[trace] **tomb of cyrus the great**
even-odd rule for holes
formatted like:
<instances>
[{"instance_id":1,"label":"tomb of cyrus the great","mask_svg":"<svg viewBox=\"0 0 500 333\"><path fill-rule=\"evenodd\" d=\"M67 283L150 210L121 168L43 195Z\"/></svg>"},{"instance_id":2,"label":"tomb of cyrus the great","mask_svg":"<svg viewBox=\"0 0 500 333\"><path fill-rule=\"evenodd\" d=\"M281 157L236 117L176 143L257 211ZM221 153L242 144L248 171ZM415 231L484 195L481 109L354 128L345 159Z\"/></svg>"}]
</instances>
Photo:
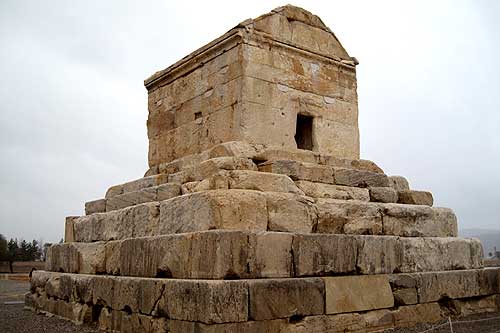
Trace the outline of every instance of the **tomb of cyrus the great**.
<instances>
[{"instance_id":1,"label":"tomb of cyrus the great","mask_svg":"<svg viewBox=\"0 0 500 333\"><path fill-rule=\"evenodd\" d=\"M294 6L283 6L255 19L244 21L220 37L145 80L148 96L149 169L143 178L110 187L103 198L85 203L85 215L65 219L65 242L49 248L45 271L34 271L30 291L26 296L26 306L43 313L50 313L79 323L96 322L101 330L136 332L361 332L439 322L444 318L500 310L500 268L483 268L483 248L478 240L457 237L457 219L452 209L433 207L432 193L410 189L406 178L386 175L374 162L360 159L356 59L350 57L331 30L317 16Z\"/></svg>"}]
</instances>

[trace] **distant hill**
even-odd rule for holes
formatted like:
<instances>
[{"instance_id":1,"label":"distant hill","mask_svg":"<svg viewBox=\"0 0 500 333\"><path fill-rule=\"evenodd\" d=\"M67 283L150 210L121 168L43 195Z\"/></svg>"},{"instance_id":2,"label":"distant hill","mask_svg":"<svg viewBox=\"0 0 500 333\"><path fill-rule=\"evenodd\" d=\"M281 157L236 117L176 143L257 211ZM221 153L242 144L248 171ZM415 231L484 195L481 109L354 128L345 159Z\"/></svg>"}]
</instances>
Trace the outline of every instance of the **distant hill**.
<instances>
[{"instance_id":1,"label":"distant hill","mask_svg":"<svg viewBox=\"0 0 500 333\"><path fill-rule=\"evenodd\" d=\"M487 257L489 252L493 252L495 245L498 251L500 251L500 230L484 229L463 229L459 231L459 236L464 237L472 237L479 238L483 245L485 257L486 255Z\"/></svg>"}]
</instances>

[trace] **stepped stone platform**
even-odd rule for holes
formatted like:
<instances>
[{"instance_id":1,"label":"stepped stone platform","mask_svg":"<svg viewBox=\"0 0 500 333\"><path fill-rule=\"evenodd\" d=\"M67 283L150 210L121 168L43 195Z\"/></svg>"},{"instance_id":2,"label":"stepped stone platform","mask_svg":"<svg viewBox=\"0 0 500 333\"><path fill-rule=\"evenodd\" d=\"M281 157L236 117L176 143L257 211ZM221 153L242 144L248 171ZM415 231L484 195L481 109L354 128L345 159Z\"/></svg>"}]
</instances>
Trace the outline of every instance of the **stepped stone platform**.
<instances>
[{"instance_id":1,"label":"stepped stone platform","mask_svg":"<svg viewBox=\"0 0 500 333\"><path fill-rule=\"evenodd\" d=\"M145 81L149 96L148 108L149 168L143 178L110 187L102 198L85 203L85 215L67 217L65 224L65 243L49 247L45 271L34 271L30 291L26 296L26 306L38 312L53 314L79 323L97 322L101 330L132 332L364 332L436 322L445 317L500 311L500 268L484 268L482 246L478 240L458 238L458 221L452 209L435 207L431 192L411 189L405 177L387 175L374 162L360 159L355 60L349 56L337 39L318 17L298 7L284 6L253 20L244 21L221 37Z\"/></svg>"}]
</instances>

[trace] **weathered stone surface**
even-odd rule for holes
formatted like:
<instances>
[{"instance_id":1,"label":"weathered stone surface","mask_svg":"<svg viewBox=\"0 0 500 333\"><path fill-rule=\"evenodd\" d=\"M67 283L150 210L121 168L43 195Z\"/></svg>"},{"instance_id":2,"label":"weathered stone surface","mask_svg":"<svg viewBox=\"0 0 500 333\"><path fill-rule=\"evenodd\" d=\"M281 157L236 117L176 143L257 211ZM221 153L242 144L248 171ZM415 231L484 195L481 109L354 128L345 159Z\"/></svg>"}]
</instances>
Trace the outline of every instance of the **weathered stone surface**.
<instances>
[{"instance_id":1,"label":"weathered stone surface","mask_svg":"<svg viewBox=\"0 0 500 333\"><path fill-rule=\"evenodd\" d=\"M342 235L313 235L299 234L294 236L293 241L292 250L294 262L295 276L316 276L352 273L356 270L357 251L356 240L352 236Z\"/></svg>"},{"instance_id":2,"label":"weathered stone surface","mask_svg":"<svg viewBox=\"0 0 500 333\"><path fill-rule=\"evenodd\" d=\"M358 159L345 159L336 157L329 155L320 154L319 159L320 157L319 163L335 167L349 168L354 169L367 171L384 174L383 170L373 162L368 160Z\"/></svg>"},{"instance_id":3,"label":"weathered stone surface","mask_svg":"<svg viewBox=\"0 0 500 333\"><path fill-rule=\"evenodd\" d=\"M326 313L331 314L347 312L363 311L377 309L389 308L394 306L394 300L390 286L388 276L356 276L334 277L327 277L323 278L325 285Z\"/></svg>"},{"instance_id":4,"label":"weathered stone surface","mask_svg":"<svg viewBox=\"0 0 500 333\"><path fill-rule=\"evenodd\" d=\"M132 313L128 313L124 311L111 310L107 308L103 308L99 314L98 323L98 329L105 331L134 332L164 332L168 330L168 322L166 318L158 318L147 315Z\"/></svg>"},{"instance_id":5,"label":"weathered stone surface","mask_svg":"<svg viewBox=\"0 0 500 333\"><path fill-rule=\"evenodd\" d=\"M392 188L388 187L370 187L369 189L370 201L375 202L389 203L393 203L398 202L398 192Z\"/></svg>"},{"instance_id":6,"label":"weathered stone surface","mask_svg":"<svg viewBox=\"0 0 500 333\"><path fill-rule=\"evenodd\" d=\"M433 208L424 206L414 205L388 204L383 206L383 222L385 235L395 235L409 237L427 237L431 236L438 237L456 237L458 233L457 218L451 209L445 208Z\"/></svg>"},{"instance_id":7,"label":"weathered stone surface","mask_svg":"<svg viewBox=\"0 0 500 333\"><path fill-rule=\"evenodd\" d=\"M383 232L381 207L376 204L357 201L350 201L327 199L317 199L318 217L318 221L317 232L322 233L368 234L380 234Z\"/></svg>"},{"instance_id":8,"label":"weathered stone surface","mask_svg":"<svg viewBox=\"0 0 500 333\"><path fill-rule=\"evenodd\" d=\"M268 229L272 231L291 232L298 232L309 233L313 231L317 222L317 211L313 201L308 197L285 193L264 193L267 201L267 209L269 221Z\"/></svg>"},{"instance_id":9,"label":"weathered stone surface","mask_svg":"<svg viewBox=\"0 0 500 333\"><path fill-rule=\"evenodd\" d=\"M251 159L243 157L229 157L220 157L209 159L200 163L199 166L195 167L194 172L196 180L201 180L206 178L222 170L250 170L257 171L257 166L253 163Z\"/></svg>"},{"instance_id":10,"label":"weathered stone surface","mask_svg":"<svg viewBox=\"0 0 500 333\"><path fill-rule=\"evenodd\" d=\"M168 280L161 298L158 303L158 312L160 316L165 315L170 318L179 320L196 321L206 323L242 322L248 320L249 302L248 288L246 282L242 281L212 281L196 280L192 281L180 280Z\"/></svg>"},{"instance_id":11,"label":"weathered stone surface","mask_svg":"<svg viewBox=\"0 0 500 333\"><path fill-rule=\"evenodd\" d=\"M273 161L267 162L259 164L259 171L283 174L287 175L293 180L303 180L333 184L334 180L332 170L330 167L323 166L311 163L299 162L291 160L277 160Z\"/></svg>"},{"instance_id":12,"label":"weathered stone surface","mask_svg":"<svg viewBox=\"0 0 500 333\"><path fill-rule=\"evenodd\" d=\"M77 216L67 216L65 220L65 231L64 242L66 243L75 241L74 230L74 221L79 217Z\"/></svg>"},{"instance_id":13,"label":"weathered stone surface","mask_svg":"<svg viewBox=\"0 0 500 333\"><path fill-rule=\"evenodd\" d=\"M432 272L415 274L417 278L418 283L417 287L420 303L425 303L438 301L444 298L450 298L452 299L491 295L499 292L498 287L498 273L500 269L482 269L480 270L469 270L442 272Z\"/></svg>"},{"instance_id":14,"label":"weathered stone surface","mask_svg":"<svg viewBox=\"0 0 500 333\"><path fill-rule=\"evenodd\" d=\"M348 186L361 187L389 187L389 182L388 177L384 174L373 172L368 171L333 167L334 174L335 184Z\"/></svg>"},{"instance_id":15,"label":"weathered stone surface","mask_svg":"<svg viewBox=\"0 0 500 333\"><path fill-rule=\"evenodd\" d=\"M160 217L158 234L165 234L198 231L214 229L246 230L261 231L267 230L267 219L266 198L262 192L247 190L223 190L219 191L214 191L198 192L186 195L161 202L160 209Z\"/></svg>"},{"instance_id":16,"label":"weathered stone surface","mask_svg":"<svg viewBox=\"0 0 500 333\"><path fill-rule=\"evenodd\" d=\"M122 194L129 192L133 192L166 183L168 179L167 175L160 174L156 175L142 178L136 180L113 186L109 188L105 196L106 199Z\"/></svg>"},{"instance_id":17,"label":"weathered stone surface","mask_svg":"<svg viewBox=\"0 0 500 333\"><path fill-rule=\"evenodd\" d=\"M146 203L115 211L104 213L99 213L81 217L74 220L75 241L80 242L86 242L114 240L135 237L140 237L158 234L159 212L159 203Z\"/></svg>"},{"instance_id":18,"label":"weathered stone surface","mask_svg":"<svg viewBox=\"0 0 500 333\"><path fill-rule=\"evenodd\" d=\"M240 170L236 170L232 171L225 171L219 172L211 177L209 180L209 189L244 189L261 191L266 192L283 192L304 195L303 191L298 188L292 180L288 176L280 174L275 174L264 172Z\"/></svg>"},{"instance_id":19,"label":"weathered stone surface","mask_svg":"<svg viewBox=\"0 0 500 333\"><path fill-rule=\"evenodd\" d=\"M303 191L305 195L316 198L324 198L346 200L351 200L370 201L370 198L368 189L329 184L300 180L295 182L299 189Z\"/></svg>"},{"instance_id":20,"label":"weathered stone surface","mask_svg":"<svg viewBox=\"0 0 500 333\"><path fill-rule=\"evenodd\" d=\"M460 316L466 316L479 313L498 312L500 309L500 295L497 294L481 298L462 299L452 300L449 303L448 311L449 311L451 315Z\"/></svg>"},{"instance_id":21,"label":"weathered stone surface","mask_svg":"<svg viewBox=\"0 0 500 333\"><path fill-rule=\"evenodd\" d=\"M166 200L172 198L181 194L181 188L179 184L175 183L169 183L156 186L150 187L137 191L127 192L120 195L117 195L106 200L106 211L112 211L143 203Z\"/></svg>"},{"instance_id":22,"label":"weathered stone surface","mask_svg":"<svg viewBox=\"0 0 500 333\"><path fill-rule=\"evenodd\" d=\"M85 215L90 215L96 213L101 213L106 211L106 199L99 199L94 201L86 202L85 205Z\"/></svg>"},{"instance_id":23,"label":"weathered stone surface","mask_svg":"<svg viewBox=\"0 0 500 333\"><path fill-rule=\"evenodd\" d=\"M283 279L261 280L248 280L250 302L249 313L250 319L259 320L286 318L293 316L297 316L316 315L324 313L324 285L322 280L318 278L304 278L300 279Z\"/></svg>"},{"instance_id":24,"label":"weathered stone surface","mask_svg":"<svg viewBox=\"0 0 500 333\"><path fill-rule=\"evenodd\" d=\"M432 206L433 204L433 198L432 193L425 191L404 190L402 191L398 191L398 202L401 203L406 204L423 205Z\"/></svg>"},{"instance_id":25,"label":"weathered stone surface","mask_svg":"<svg viewBox=\"0 0 500 333\"><path fill-rule=\"evenodd\" d=\"M50 271L74 273L94 274L105 272L105 259L104 244L100 242L92 243L83 243L71 242L73 243L55 244L48 249L47 254L46 269Z\"/></svg>"},{"instance_id":26,"label":"weathered stone surface","mask_svg":"<svg viewBox=\"0 0 500 333\"><path fill-rule=\"evenodd\" d=\"M358 247L357 252L357 262L356 267L359 274L376 274L391 273L400 271L404 254L400 239L396 237L384 236L361 236L356 238Z\"/></svg>"},{"instance_id":27,"label":"weathered stone surface","mask_svg":"<svg viewBox=\"0 0 500 333\"><path fill-rule=\"evenodd\" d=\"M402 289L395 290L394 289L393 294L395 301L395 305L408 305L417 304L418 302L417 290L414 288L404 288Z\"/></svg>"},{"instance_id":28,"label":"weathered stone surface","mask_svg":"<svg viewBox=\"0 0 500 333\"><path fill-rule=\"evenodd\" d=\"M429 237L427 238L399 238L404 252L403 260L399 272L406 272L435 271L440 271L460 269L468 269L481 268L483 265L482 257L483 257L482 247L480 241L476 239L465 239L452 237L448 238L439 238ZM440 255L435 255L435 253L440 253Z\"/></svg>"},{"instance_id":29,"label":"weathered stone surface","mask_svg":"<svg viewBox=\"0 0 500 333\"><path fill-rule=\"evenodd\" d=\"M389 176L389 185L394 189L397 191L411 190L410 189L409 184L406 178L405 178L401 176Z\"/></svg>"},{"instance_id":30,"label":"weathered stone surface","mask_svg":"<svg viewBox=\"0 0 500 333\"><path fill-rule=\"evenodd\" d=\"M394 321L396 327L410 327L415 325L419 323L434 323L442 319L442 314L441 309L438 303L427 303L425 304L421 304L405 306L401 306L393 311Z\"/></svg>"}]
</instances>

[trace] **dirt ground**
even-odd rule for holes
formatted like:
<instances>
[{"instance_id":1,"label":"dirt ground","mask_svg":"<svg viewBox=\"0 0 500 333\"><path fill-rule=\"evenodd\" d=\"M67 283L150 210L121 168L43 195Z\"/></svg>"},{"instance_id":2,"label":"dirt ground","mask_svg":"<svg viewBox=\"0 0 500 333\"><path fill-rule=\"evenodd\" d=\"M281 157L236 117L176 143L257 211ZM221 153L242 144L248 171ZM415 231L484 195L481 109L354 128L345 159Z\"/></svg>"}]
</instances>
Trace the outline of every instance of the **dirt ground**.
<instances>
[{"instance_id":1,"label":"dirt ground","mask_svg":"<svg viewBox=\"0 0 500 333\"><path fill-rule=\"evenodd\" d=\"M54 317L50 317L36 314L31 311L23 309L24 294L29 290L29 283L25 281L0 280L0 332L20 332L33 333L44 332L48 333L65 332L82 332L86 333L95 332L99 332L94 326L84 325L78 326L68 321ZM453 333L500 333L500 312L487 314L475 315L453 320ZM421 325L408 329L392 329L386 330L386 332L397 333L419 333L426 332L441 333L450 332L449 326L444 320L443 322L431 325ZM466 324L462 321L473 321ZM436 327L443 323L443 327Z\"/></svg>"}]
</instances>

